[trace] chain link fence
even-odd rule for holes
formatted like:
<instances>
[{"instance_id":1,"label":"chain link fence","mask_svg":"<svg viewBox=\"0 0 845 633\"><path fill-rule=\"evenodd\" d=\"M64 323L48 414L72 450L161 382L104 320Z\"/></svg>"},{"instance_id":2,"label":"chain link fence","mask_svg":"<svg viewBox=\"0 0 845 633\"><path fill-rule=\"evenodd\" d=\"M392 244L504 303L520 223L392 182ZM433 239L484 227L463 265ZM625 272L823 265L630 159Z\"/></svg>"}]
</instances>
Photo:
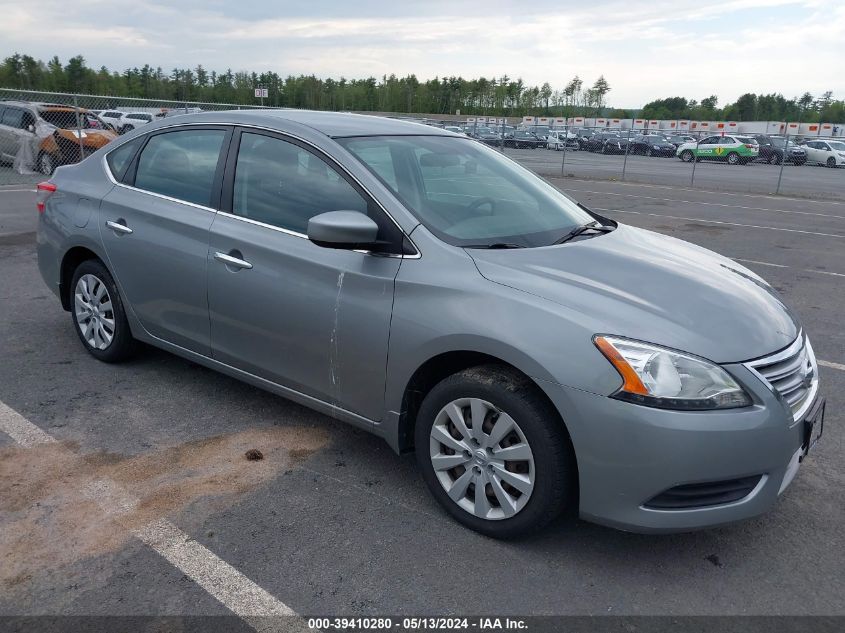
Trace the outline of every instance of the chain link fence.
<instances>
[{"instance_id":1,"label":"chain link fence","mask_svg":"<svg viewBox=\"0 0 845 633\"><path fill-rule=\"evenodd\" d=\"M499 149L512 158L541 175L552 178L616 181L678 187L692 187L710 191L783 195L832 200L845 200L845 139L838 135L740 133L730 131L679 133L667 130L637 128L613 129L603 126L564 125L555 127L497 125L497 129L481 127L474 122L465 124L461 129L468 135Z\"/></svg>"},{"instance_id":2,"label":"chain link fence","mask_svg":"<svg viewBox=\"0 0 845 633\"><path fill-rule=\"evenodd\" d=\"M498 149L543 177L617 181L742 193L783 194L822 199L845 199L845 143L843 126L803 130L799 124L762 122L755 124L713 124L714 130L680 130L680 121L663 130L656 121L613 119L589 126L580 121L550 120L548 125L511 117L395 116L459 132ZM201 111L261 108L261 106L172 101L0 89L0 186L34 183L59 165L76 162L126 132L164 118ZM760 128L761 132L740 131L739 127Z\"/></svg>"},{"instance_id":3,"label":"chain link fence","mask_svg":"<svg viewBox=\"0 0 845 633\"><path fill-rule=\"evenodd\" d=\"M126 132L164 118L202 111L262 108L257 106L216 103L191 102L16 90L0 88L0 186L7 185L31 184L43 178L58 166L77 162Z\"/></svg>"}]
</instances>

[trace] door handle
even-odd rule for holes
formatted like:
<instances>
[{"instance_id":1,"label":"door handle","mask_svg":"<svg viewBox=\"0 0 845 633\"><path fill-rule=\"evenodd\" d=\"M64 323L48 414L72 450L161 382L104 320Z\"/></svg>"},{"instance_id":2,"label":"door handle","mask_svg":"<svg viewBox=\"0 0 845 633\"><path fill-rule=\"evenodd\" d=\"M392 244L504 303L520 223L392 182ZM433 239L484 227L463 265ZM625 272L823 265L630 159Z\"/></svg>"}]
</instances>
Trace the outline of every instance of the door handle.
<instances>
[{"instance_id":1,"label":"door handle","mask_svg":"<svg viewBox=\"0 0 845 633\"><path fill-rule=\"evenodd\" d=\"M217 261L224 263L225 265L241 269L252 269L253 265L245 260L220 252L215 252L214 257Z\"/></svg>"},{"instance_id":2,"label":"door handle","mask_svg":"<svg viewBox=\"0 0 845 633\"><path fill-rule=\"evenodd\" d=\"M111 221L106 221L106 226L114 231L118 233L125 234L132 234L134 231L124 224L119 222Z\"/></svg>"}]
</instances>

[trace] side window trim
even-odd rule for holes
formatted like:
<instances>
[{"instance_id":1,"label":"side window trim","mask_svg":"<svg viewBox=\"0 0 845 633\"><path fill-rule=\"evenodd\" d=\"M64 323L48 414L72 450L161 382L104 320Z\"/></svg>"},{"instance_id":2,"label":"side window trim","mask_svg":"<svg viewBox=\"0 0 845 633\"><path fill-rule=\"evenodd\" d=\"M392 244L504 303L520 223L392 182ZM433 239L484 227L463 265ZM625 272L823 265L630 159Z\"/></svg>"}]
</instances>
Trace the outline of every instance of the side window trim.
<instances>
[{"instance_id":1,"label":"side window trim","mask_svg":"<svg viewBox=\"0 0 845 633\"><path fill-rule=\"evenodd\" d=\"M393 256L418 256L419 251L415 246L408 249L407 244L410 240L401 228L379 202L356 181L348 173L337 161L319 148L283 132L245 126L236 126L233 132L226 162L220 195L219 210L232 217L275 230L300 238L307 239L307 235L288 229L245 218L234 213L233 208L235 174L241 139L244 134L254 134L287 142L320 158L360 195L369 208L371 204L390 224L396 227L396 232L399 242L393 246L395 251L387 254ZM414 253L405 253L409 249ZM376 253L382 256L386 253Z\"/></svg>"},{"instance_id":2,"label":"side window trim","mask_svg":"<svg viewBox=\"0 0 845 633\"><path fill-rule=\"evenodd\" d=\"M211 125L188 125L161 129L147 134L142 143L135 153L126 170L123 181L119 181L118 184L151 195L163 198L184 204L213 211L220 210L222 180L230 146L233 135L233 126L227 125ZM198 130L221 130L226 133L223 139L214 176L211 200L208 206L189 201L176 198L155 192L136 187L135 182L140 156L152 138L159 135L174 132Z\"/></svg>"}]
</instances>

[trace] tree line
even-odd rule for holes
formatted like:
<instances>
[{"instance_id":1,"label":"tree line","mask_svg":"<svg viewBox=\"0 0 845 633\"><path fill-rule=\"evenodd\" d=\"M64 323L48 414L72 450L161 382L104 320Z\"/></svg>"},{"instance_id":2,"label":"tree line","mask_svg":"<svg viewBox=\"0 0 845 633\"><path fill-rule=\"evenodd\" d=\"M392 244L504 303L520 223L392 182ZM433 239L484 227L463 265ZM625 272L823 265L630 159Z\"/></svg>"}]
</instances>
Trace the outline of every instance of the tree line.
<instances>
[{"instance_id":1,"label":"tree line","mask_svg":"<svg viewBox=\"0 0 845 633\"><path fill-rule=\"evenodd\" d=\"M659 99L646 104L641 111L642 118L657 119L723 120L730 121L750 121L754 120L777 121L845 123L845 101L833 99L833 91L827 91L817 98L808 92L788 100L781 94L743 94L734 102L719 108L717 96L710 96L699 101L678 97Z\"/></svg>"},{"instance_id":2,"label":"tree line","mask_svg":"<svg viewBox=\"0 0 845 633\"><path fill-rule=\"evenodd\" d=\"M0 66L0 87L53 92L63 92L164 100L255 105L254 88L267 87L269 95L264 105L313 109L445 114L460 111L464 114L515 115L530 114L554 116L593 115L604 112L610 85L602 75L590 86L577 76L561 90L554 90L548 82L534 87L507 76L471 79L449 76L420 81L414 74L403 77L393 75L360 79L343 77L322 79L312 75L282 76L274 72L210 71L201 65L191 69L175 68L168 72L159 67L147 65L115 71L103 66L98 69L90 68L80 54L63 63L56 55L46 62L16 53L5 58Z\"/></svg>"},{"instance_id":3,"label":"tree line","mask_svg":"<svg viewBox=\"0 0 845 633\"><path fill-rule=\"evenodd\" d=\"M319 78L314 75L282 76L275 72L213 71L199 65L194 68L175 68L169 71L147 65L118 71L102 66L98 69L90 68L80 54L63 63L57 55L45 62L29 55L14 53L0 63L0 87L51 92L62 92L185 102L189 101L246 105L257 105L254 88L266 87L269 95L263 105L323 110L372 111L406 113L451 114L459 111L466 115L610 116L620 118L639 116L655 119L737 120L772 120L845 122L845 102L833 99L830 91L817 98L808 93L789 100L778 94L764 95L744 94L735 102L719 108L716 95L696 101L680 97L659 99L646 104L641 111L609 107L607 100L611 87L603 75L589 85L576 75L560 89L554 89L548 82L533 86L507 76L469 79L454 76L420 80L415 75L356 78Z\"/></svg>"}]
</instances>

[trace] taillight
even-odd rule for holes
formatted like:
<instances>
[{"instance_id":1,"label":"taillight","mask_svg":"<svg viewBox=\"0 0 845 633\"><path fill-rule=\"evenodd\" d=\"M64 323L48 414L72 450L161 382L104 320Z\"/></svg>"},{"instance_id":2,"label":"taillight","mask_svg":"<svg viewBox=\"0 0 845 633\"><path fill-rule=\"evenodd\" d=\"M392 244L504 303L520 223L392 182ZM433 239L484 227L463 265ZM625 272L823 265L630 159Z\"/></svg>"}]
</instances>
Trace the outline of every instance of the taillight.
<instances>
[{"instance_id":1,"label":"taillight","mask_svg":"<svg viewBox=\"0 0 845 633\"><path fill-rule=\"evenodd\" d=\"M46 201L57 189L56 185L50 182L42 182L37 185L36 192L36 198L37 208L39 213L44 213L46 206Z\"/></svg>"},{"instance_id":2,"label":"taillight","mask_svg":"<svg viewBox=\"0 0 845 633\"><path fill-rule=\"evenodd\" d=\"M748 149L756 149L756 147L754 145L750 144L745 144L745 147Z\"/></svg>"}]
</instances>

